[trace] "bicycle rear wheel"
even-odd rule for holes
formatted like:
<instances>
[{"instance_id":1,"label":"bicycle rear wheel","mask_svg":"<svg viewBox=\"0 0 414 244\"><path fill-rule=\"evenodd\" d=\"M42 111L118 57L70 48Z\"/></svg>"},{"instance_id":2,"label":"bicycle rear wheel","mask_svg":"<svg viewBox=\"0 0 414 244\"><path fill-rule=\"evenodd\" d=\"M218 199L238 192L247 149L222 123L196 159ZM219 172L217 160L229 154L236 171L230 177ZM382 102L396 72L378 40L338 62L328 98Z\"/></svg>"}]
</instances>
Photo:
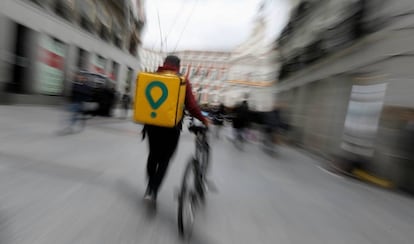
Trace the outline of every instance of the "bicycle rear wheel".
<instances>
[{"instance_id":1,"label":"bicycle rear wheel","mask_svg":"<svg viewBox=\"0 0 414 244\"><path fill-rule=\"evenodd\" d=\"M186 166L183 177L182 182L180 193L178 199L178 230L180 235L182 236L190 234L192 230L194 219L196 203L197 199L197 195L195 187L196 176L195 167L195 159L190 159Z\"/></svg>"}]
</instances>

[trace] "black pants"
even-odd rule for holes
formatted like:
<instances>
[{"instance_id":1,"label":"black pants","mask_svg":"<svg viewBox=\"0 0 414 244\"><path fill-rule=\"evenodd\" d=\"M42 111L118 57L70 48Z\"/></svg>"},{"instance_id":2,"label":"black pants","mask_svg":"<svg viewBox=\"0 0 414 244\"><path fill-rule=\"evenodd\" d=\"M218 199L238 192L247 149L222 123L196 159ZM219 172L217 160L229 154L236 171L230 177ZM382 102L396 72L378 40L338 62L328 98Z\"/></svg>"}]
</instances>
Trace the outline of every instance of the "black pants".
<instances>
[{"instance_id":1,"label":"black pants","mask_svg":"<svg viewBox=\"0 0 414 244\"><path fill-rule=\"evenodd\" d=\"M146 132L148 136L149 146L149 150L150 150L147 163L148 186L156 195L162 182L168 167L171 158L176 150L179 138L180 132L179 128L169 128L153 126L146 126Z\"/></svg>"},{"instance_id":2,"label":"black pants","mask_svg":"<svg viewBox=\"0 0 414 244\"><path fill-rule=\"evenodd\" d=\"M234 128L234 134L235 140L236 140L242 143L242 141L243 143L246 135L245 134L245 128L243 127L239 127L241 128Z\"/></svg>"}]
</instances>

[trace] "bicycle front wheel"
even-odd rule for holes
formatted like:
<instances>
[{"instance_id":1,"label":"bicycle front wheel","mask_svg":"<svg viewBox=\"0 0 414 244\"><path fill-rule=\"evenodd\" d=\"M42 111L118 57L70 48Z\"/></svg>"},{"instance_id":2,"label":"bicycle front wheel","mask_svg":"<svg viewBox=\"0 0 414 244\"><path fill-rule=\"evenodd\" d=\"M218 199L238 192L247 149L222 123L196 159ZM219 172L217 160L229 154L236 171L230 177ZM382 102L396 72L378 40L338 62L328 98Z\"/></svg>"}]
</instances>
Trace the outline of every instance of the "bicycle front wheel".
<instances>
[{"instance_id":1,"label":"bicycle front wheel","mask_svg":"<svg viewBox=\"0 0 414 244\"><path fill-rule=\"evenodd\" d=\"M205 195L206 191L205 186L205 178L208 170L209 164L209 159L210 155L209 150L209 146L207 145L203 145L203 147L200 151L198 155L199 155L199 158L197 159L197 163L199 163L198 168L197 166L198 171L196 171L197 175L197 177L194 182L195 186L196 189L202 202L206 201L205 200Z\"/></svg>"},{"instance_id":2,"label":"bicycle front wheel","mask_svg":"<svg viewBox=\"0 0 414 244\"><path fill-rule=\"evenodd\" d=\"M193 225L195 212L196 202L197 198L196 193L194 187L194 183L196 179L196 174L194 166L195 164L195 159L191 159L186 166L183 177L180 192L178 199L178 231L181 236L188 235L191 233Z\"/></svg>"}]
</instances>

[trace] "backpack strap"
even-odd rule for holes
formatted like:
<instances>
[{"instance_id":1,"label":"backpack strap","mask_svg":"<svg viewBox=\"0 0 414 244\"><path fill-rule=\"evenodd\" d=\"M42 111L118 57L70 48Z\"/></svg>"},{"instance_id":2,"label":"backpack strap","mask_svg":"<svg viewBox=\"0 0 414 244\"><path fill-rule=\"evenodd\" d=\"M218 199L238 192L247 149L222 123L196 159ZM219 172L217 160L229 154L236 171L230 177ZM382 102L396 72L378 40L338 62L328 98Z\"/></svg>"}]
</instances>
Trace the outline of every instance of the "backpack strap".
<instances>
[{"instance_id":1,"label":"backpack strap","mask_svg":"<svg viewBox=\"0 0 414 244\"><path fill-rule=\"evenodd\" d=\"M142 141L146 138L147 130L147 125L144 125L141 131L142 137Z\"/></svg>"}]
</instances>

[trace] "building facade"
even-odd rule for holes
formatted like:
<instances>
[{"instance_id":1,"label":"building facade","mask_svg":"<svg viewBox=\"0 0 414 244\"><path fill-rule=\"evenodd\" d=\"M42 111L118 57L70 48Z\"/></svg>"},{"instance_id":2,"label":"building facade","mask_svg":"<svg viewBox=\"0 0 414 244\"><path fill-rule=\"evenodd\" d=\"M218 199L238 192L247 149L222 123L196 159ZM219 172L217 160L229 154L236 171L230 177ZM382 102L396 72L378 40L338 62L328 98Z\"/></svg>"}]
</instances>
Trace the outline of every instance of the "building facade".
<instances>
[{"instance_id":1,"label":"building facade","mask_svg":"<svg viewBox=\"0 0 414 244\"><path fill-rule=\"evenodd\" d=\"M227 88L225 82L227 77L229 52L201 51L179 51L172 54L179 56L181 59L181 73L187 75L191 81L192 85L193 91L199 103L202 104L217 105L223 102L223 95Z\"/></svg>"},{"instance_id":2,"label":"building facade","mask_svg":"<svg viewBox=\"0 0 414 244\"><path fill-rule=\"evenodd\" d=\"M248 38L233 50L228 52L187 50L170 53L178 56L181 60L181 73L189 76L193 87L193 91L200 104L217 106L216 105L223 104L228 107L232 107L244 100L247 99L249 103L250 109L258 111L269 111L273 109L275 97L275 86L278 76L279 66L278 50L274 46L274 40L269 41L266 35L268 28L266 17L263 11L265 10L265 5L263 2L253 22L253 27ZM148 71L154 71L160 65L167 54L145 49L141 50L140 55L142 62L141 70Z\"/></svg>"},{"instance_id":3,"label":"building facade","mask_svg":"<svg viewBox=\"0 0 414 244\"><path fill-rule=\"evenodd\" d=\"M0 64L0 87L2 92L7 92L8 100L19 99L21 93L25 99L30 100L30 95L49 95L58 96L67 95L70 91L70 81L77 70L86 70L104 74L116 82L116 87L119 92L124 92L125 88L133 89L135 75L141 66L138 57L138 48L140 44L141 31L144 25L145 18L141 1L89 0L5 0L0 2L0 47L2 60Z\"/></svg>"},{"instance_id":4,"label":"building facade","mask_svg":"<svg viewBox=\"0 0 414 244\"><path fill-rule=\"evenodd\" d=\"M411 139L404 136L410 133L409 125L414 119L413 113L414 99L410 93L414 88L412 80L414 76L411 64L414 60L413 47L414 6L410 0L387 1L383 0L320 0L318 1L297 1L289 22L277 43L280 53L282 66L277 87L277 99L281 102L289 104L290 122L293 126L292 139L298 144L308 149L329 157L344 157L375 174L389 180L400 186L408 186L414 188L412 167L409 163L413 156L408 153L412 150L404 149L402 141Z\"/></svg>"},{"instance_id":5,"label":"building facade","mask_svg":"<svg viewBox=\"0 0 414 244\"><path fill-rule=\"evenodd\" d=\"M275 85L277 81L279 70L278 51L273 42L267 38L267 34L269 26L264 11L266 7L265 0L261 5L257 13L253 22L253 27L248 38L232 51L232 54L228 61L229 66L227 83L228 91L226 95L226 103L233 106L245 99L248 101L250 109L257 111L269 111L273 109L275 101Z\"/></svg>"},{"instance_id":6,"label":"building facade","mask_svg":"<svg viewBox=\"0 0 414 244\"><path fill-rule=\"evenodd\" d=\"M141 71L152 72L156 71L158 67L162 65L164 60L167 55L177 55L181 60L181 68L180 73L187 76L191 82L194 94L198 100L199 103L205 105L215 105L220 103L224 99L222 96L225 89L225 80L227 76L227 63L230 53L226 52L202 51L196 51L192 50L184 51L179 51L171 53L167 53L141 48L139 54L141 62Z\"/></svg>"},{"instance_id":7,"label":"building facade","mask_svg":"<svg viewBox=\"0 0 414 244\"><path fill-rule=\"evenodd\" d=\"M156 51L147 49L140 46L139 51L139 60L141 61L140 66L140 71L149 72L154 72L156 71L158 67L162 65L165 57L166 57L166 54L161 52Z\"/></svg>"}]
</instances>

